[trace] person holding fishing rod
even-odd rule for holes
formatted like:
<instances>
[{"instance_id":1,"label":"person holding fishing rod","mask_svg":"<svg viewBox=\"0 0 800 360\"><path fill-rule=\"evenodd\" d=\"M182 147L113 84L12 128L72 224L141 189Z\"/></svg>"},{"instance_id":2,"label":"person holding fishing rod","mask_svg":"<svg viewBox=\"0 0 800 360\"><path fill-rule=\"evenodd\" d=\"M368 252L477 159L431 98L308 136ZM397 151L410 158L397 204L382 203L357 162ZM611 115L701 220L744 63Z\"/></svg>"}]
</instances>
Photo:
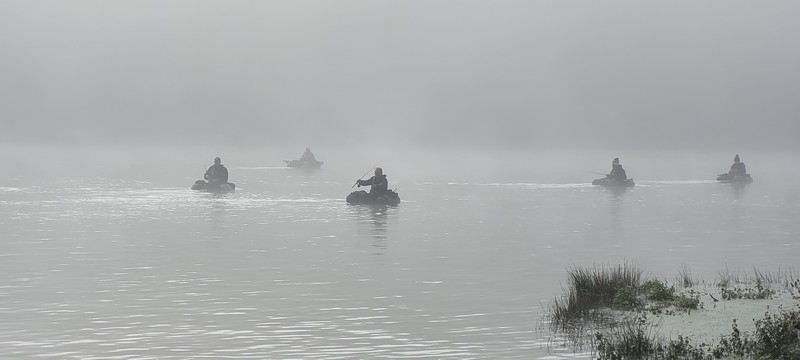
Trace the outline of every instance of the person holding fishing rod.
<instances>
[{"instance_id":1,"label":"person holding fishing rod","mask_svg":"<svg viewBox=\"0 0 800 360\"><path fill-rule=\"evenodd\" d=\"M627 181L627 176L625 171L622 167L620 163L619 158L614 158L612 162L612 169L611 173L607 174L606 177L614 180L623 181Z\"/></svg>"},{"instance_id":2,"label":"person holding fishing rod","mask_svg":"<svg viewBox=\"0 0 800 360\"><path fill-rule=\"evenodd\" d=\"M363 186L371 186L369 193L370 196L376 198L386 194L388 190L388 181L386 175L383 174L383 170L379 167L375 167L374 176L366 180L358 179L354 185Z\"/></svg>"}]
</instances>

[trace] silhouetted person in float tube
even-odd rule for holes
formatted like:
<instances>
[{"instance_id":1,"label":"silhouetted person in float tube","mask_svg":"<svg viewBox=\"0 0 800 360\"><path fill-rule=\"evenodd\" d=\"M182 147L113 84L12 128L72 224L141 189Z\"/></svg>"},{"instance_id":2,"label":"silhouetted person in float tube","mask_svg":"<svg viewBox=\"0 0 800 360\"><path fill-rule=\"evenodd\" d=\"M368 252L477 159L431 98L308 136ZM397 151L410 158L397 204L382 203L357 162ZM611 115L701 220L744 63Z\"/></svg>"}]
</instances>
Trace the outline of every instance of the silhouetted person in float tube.
<instances>
[{"instance_id":1,"label":"silhouetted person in float tube","mask_svg":"<svg viewBox=\"0 0 800 360\"><path fill-rule=\"evenodd\" d=\"M374 171L374 176L369 179L363 180L357 180L358 187L365 186L371 186L369 194L374 197L378 197L383 195L387 193L388 189L388 181L386 175L383 174L382 168L378 167Z\"/></svg>"},{"instance_id":2,"label":"silhouetted person in float tube","mask_svg":"<svg viewBox=\"0 0 800 360\"><path fill-rule=\"evenodd\" d=\"M203 178L208 181L208 185L215 186L219 186L228 182L228 171L225 166L221 164L221 160L218 156L214 160L214 165L208 168Z\"/></svg>"},{"instance_id":3,"label":"silhouetted person in float tube","mask_svg":"<svg viewBox=\"0 0 800 360\"><path fill-rule=\"evenodd\" d=\"M620 163L619 158L614 158L612 162L612 170L610 174L606 175L606 177L612 179L620 181L626 181L627 179L626 172L622 167Z\"/></svg>"},{"instance_id":4,"label":"silhouetted person in float tube","mask_svg":"<svg viewBox=\"0 0 800 360\"><path fill-rule=\"evenodd\" d=\"M744 163L740 161L740 158L738 154L736 154L734 160L734 165L733 163L730 169L729 174L733 176L745 176L747 172L746 171L746 167Z\"/></svg>"},{"instance_id":5,"label":"silhouetted person in float tube","mask_svg":"<svg viewBox=\"0 0 800 360\"><path fill-rule=\"evenodd\" d=\"M307 162L315 162L316 160L314 155L311 151L309 147L307 147L302 155L300 159L300 161Z\"/></svg>"}]
</instances>

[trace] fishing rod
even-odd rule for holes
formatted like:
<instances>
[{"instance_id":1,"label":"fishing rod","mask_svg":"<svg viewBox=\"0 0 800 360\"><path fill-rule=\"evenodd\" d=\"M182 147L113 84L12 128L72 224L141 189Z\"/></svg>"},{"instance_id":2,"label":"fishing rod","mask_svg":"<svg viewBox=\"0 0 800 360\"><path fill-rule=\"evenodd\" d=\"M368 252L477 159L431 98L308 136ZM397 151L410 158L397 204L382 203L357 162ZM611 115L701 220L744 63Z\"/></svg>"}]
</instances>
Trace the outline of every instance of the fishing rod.
<instances>
[{"instance_id":1,"label":"fishing rod","mask_svg":"<svg viewBox=\"0 0 800 360\"><path fill-rule=\"evenodd\" d=\"M602 173L591 171L586 171L586 172L599 175L604 175L604 176L608 174Z\"/></svg>"},{"instance_id":2,"label":"fishing rod","mask_svg":"<svg viewBox=\"0 0 800 360\"><path fill-rule=\"evenodd\" d=\"M378 166L377 164L371 168L361 176L351 188L353 188L358 184L358 180L359 181L371 171L377 167Z\"/></svg>"}]
</instances>

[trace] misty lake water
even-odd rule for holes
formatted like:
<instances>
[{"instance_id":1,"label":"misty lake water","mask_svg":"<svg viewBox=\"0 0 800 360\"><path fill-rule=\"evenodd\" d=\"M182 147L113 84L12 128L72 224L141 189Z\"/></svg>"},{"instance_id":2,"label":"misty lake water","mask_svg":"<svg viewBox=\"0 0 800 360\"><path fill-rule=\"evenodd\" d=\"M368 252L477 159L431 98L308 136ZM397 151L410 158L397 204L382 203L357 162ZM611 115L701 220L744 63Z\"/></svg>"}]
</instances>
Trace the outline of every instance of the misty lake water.
<instances>
[{"instance_id":1,"label":"misty lake water","mask_svg":"<svg viewBox=\"0 0 800 360\"><path fill-rule=\"evenodd\" d=\"M571 352L556 346L541 319L548 301L560 291L568 266L636 262L649 274L670 278L685 264L695 276L712 280L720 270L789 267L797 263L800 228L800 194L788 184L757 182L742 188L707 180L641 180L630 190L614 191L590 186L591 174L583 182L487 181L485 176L460 176L453 182L444 175L418 179L387 169L391 188L396 188L403 201L398 207L352 206L343 201L360 171L298 171L272 166L229 166L237 193L218 195L188 190L194 177L157 181L131 180L124 177L84 177L31 181L18 177L0 185L0 313L0 358L143 358L164 359L215 358L257 359L470 358L492 359L571 358Z\"/></svg>"}]
</instances>

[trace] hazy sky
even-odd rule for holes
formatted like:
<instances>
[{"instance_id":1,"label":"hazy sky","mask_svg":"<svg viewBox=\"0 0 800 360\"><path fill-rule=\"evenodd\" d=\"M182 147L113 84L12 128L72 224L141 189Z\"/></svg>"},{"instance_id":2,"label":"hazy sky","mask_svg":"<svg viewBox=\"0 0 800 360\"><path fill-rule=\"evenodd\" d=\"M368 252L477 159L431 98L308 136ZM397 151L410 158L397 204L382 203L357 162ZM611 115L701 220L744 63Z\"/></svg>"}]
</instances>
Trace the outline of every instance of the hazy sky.
<instances>
[{"instance_id":1,"label":"hazy sky","mask_svg":"<svg viewBox=\"0 0 800 360\"><path fill-rule=\"evenodd\" d=\"M800 148L800 48L798 44L800 1L371 1L18 1L0 0L0 141L7 143L108 144L190 144L352 146L363 144L439 146L597 147L610 145L640 148Z\"/></svg>"}]
</instances>

